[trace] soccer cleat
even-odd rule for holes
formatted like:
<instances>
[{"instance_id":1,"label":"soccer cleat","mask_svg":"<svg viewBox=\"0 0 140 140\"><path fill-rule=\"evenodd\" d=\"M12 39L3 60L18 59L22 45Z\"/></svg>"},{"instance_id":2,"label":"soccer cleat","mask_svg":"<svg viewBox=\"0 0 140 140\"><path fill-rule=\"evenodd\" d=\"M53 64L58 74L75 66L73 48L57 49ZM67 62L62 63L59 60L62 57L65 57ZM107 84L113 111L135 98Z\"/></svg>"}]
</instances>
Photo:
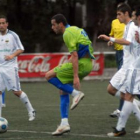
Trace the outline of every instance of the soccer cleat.
<instances>
[{"instance_id":1,"label":"soccer cleat","mask_svg":"<svg viewBox=\"0 0 140 140\"><path fill-rule=\"evenodd\" d=\"M122 136L126 134L125 128L124 128L120 131L119 131L115 128L113 128L114 130L115 131L107 134L109 137L117 137Z\"/></svg>"},{"instance_id":2,"label":"soccer cleat","mask_svg":"<svg viewBox=\"0 0 140 140\"><path fill-rule=\"evenodd\" d=\"M113 113L110 114L110 117L115 118L115 117L119 117L120 115L120 110L116 109Z\"/></svg>"},{"instance_id":3,"label":"soccer cleat","mask_svg":"<svg viewBox=\"0 0 140 140\"><path fill-rule=\"evenodd\" d=\"M65 133L70 132L70 126L68 125L61 125L60 127L59 125L55 132L52 133L53 136L59 136L64 134Z\"/></svg>"},{"instance_id":4,"label":"soccer cleat","mask_svg":"<svg viewBox=\"0 0 140 140\"><path fill-rule=\"evenodd\" d=\"M138 133L136 134L140 133L140 128L139 126L138 130L137 130L133 133Z\"/></svg>"},{"instance_id":5,"label":"soccer cleat","mask_svg":"<svg viewBox=\"0 0 140 140\"><path fill-rule=\"evenodd\" d=\"M28 114L29 116L29 121L33 121L35 119L36 111L35 110L33 111Z\"/></svg>"},{"instance_id":6,"label":"soccer cleat","mask_svg":"<svg viewBox=\"0 0 140 140\"><path fill-rule=\"evenodd\" d=\"M79 94L74 97L73 98L72 104L70 109L73 110L79 103L84 97L85 96L84 93L80 92Z\"/></svg>"}]
</instances>

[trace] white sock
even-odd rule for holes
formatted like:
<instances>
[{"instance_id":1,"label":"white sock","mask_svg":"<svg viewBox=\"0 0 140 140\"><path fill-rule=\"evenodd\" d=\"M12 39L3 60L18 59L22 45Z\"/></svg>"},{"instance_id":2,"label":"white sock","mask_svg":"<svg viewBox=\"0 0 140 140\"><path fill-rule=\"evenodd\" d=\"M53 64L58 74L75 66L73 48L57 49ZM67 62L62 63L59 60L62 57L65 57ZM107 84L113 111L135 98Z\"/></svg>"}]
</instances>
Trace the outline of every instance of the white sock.
<instances>
[{"instance_id":1,"label":"white sock","mask_svg":"<svg viewBox=\"0 0 140 140\"><path fill-rule=\"evenodd\" d=\"M121 92L119 91L117 91L115 95L115 96L120 98L121 96Z\"/></svg>"},{"instance_id":2,"label":"white sock","mask_svg":"<svg viewBox=\"0 0 140 140\"><path fill-rule=\"evenodd\" d=\"M22 92L20 96L20 100L24 103L29 113L33 111L34 111L34 110L29 100L27 95L25 94L27 93Z\"/></svg>"},{"instance_id":3,"label":"white sock","mask_svg":"<svg viewBox=\"0 0 140 140\"><path fill-rule=\"evenodd\" d=\"M75 89L74 89L71 95L74 96L78 95L80 92L81 91L79 91Z\"/></svg>"},{"instance_id":4,"label":"white sock","mask_svg":"<svg viewBox=\"0 0 140 140\"><path fill-rule=\"evenodd\" d=\"M61 127L63 125L69 125L68 120L68 118L64 118L62 119L61 120L61 125L60 123Z\"/></svg>"},{"instance_id":5,"label":"white sock","mask_svg":"<svg viewBox=\"0 0 140 140\"><path fill-rule=\"evenodd\" d=\"M136 99L135 98L133 101L133 113L139 122L140 122L140 110L137 103Z\"/></svg>"},{"instance_id":6,"label":"white sock","mask_svg":"<svg viewBox=\"0 0 140 140\"><path fill-rule=\"evenodd\" d=\"M0 118L2 115L2 94L0 94Z\"/></svg>"},{"instance_id":7,"label":"white sock","mask_svg":"<svg viewBox=\"0 0 140 140\"><path fill-rule=\"evenodd\" d=\"M119 131L123 130L122 129L123 127L124 129L129 116L131 113L133 109L133 103L128 101L124 101L124 104L119 117L116 129Z\"/></svg>"},{"instance_id":8,"label":"white sock","mask_svg":"<svg viewBox=\"0 0 140 140\"><path fill-rule=\"evenodd\" d=\"M134 98L133 103L135 102L139 108L140 106L140 101L136 99L135 100Z\"/></svg>"}]
</instances>

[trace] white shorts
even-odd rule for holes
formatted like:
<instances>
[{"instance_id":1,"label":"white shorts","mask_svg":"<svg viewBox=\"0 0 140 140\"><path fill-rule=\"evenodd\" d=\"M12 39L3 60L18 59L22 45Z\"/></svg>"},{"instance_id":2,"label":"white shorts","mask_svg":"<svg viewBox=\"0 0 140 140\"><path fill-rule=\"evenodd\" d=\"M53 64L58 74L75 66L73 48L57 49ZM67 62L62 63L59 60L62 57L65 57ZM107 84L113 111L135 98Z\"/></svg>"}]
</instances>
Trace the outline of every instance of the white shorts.
<instances>
[{"instance_id":1,"label":"white shorts","mask_svg":"<svg viewBox=\"0 0 140 140\"><path fill-rule=\"evenodd\" d=\"M18 68L10 67L12 68L0 68L0 91L3 91L1 92L5 91L6 87L8 91L11 90L15 91L19 91L21 90L20 86L20 82L18 72Z\"/></svg>"},{"instance_id":2,"label":"white shorts","mask_svg":"<svg viewBox=\"0 0 140 140\"><path fill-rule=\"evenodd\" d=\"M127 76L128 70L126 69L122 69L122 68L117 72L116 73L112 78L110 81L110 84L115 88L120 91L124 93L126 93L126 84L125 84Z\"/></svg>"},{"instance_id":3,"label":"white shorts","mask_svg":"<svg viewBox=\"0 0 140 140\"><path fill-rule=\"evenodd\" d=\"M134 69L128 69L127 78L125 83L126 85L125 84L126 88L126 91L131 94L138 95L140 95L140 70Z\"/></svg>"}]
</instances>

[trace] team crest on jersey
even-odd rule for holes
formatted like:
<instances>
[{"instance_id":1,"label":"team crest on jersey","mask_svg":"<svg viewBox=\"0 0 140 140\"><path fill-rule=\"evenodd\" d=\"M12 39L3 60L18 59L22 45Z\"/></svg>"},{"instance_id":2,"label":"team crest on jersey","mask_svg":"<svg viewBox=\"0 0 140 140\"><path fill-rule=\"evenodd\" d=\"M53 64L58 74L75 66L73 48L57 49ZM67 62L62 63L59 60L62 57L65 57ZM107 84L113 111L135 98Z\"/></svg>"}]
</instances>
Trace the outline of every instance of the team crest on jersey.
<instances>
[{"instance_id":1,"label":"team crest on jersey","mask_svg":"<svg viewBox=\"0 0 140 140\"><path fill-rule=\"evenodd\" d=\"M10 42L8 41L10 40L5 40L6 43Z\"/></svg>"}]
</instances>

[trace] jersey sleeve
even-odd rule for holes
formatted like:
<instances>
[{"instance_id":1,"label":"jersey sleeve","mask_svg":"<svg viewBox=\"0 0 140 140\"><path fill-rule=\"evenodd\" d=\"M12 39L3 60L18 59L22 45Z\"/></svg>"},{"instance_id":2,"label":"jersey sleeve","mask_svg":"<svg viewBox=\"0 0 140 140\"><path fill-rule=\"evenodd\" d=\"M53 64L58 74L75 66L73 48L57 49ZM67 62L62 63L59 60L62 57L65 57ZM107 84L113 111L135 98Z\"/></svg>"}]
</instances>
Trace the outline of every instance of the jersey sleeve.
<instances>
[{"instance_id":1,"label":"jersey sleeve","mask_svg":"<svg viewBox=\"0 0 140 140\"><path fill-rule=\"evenodd\" d=\"M77 41L76 40L76 36L75 36L70 32L66 31L68 32L65 32L65 34L63 36L64 41L70 53L74 51L77 51L76 45Z\"/></svg>"},{"instance_id":2,"label":"jersey sleeve","mask_svg":"<svg viewBox=\"0 0 140 140\"><path fill-rule=\"evenodd\" d=\"M128 31L127 35L126 40L132 43L134 39L135 33L137 30L138 32L138 28L135 26L131 26Z\"/></svg>"},{"instance_id":3,"label":"jersey sleeve","mask_svg":"<svg viewBox=\"0 0 140 140\"><path fill-rule=\"evenodd\" d=\"M111 24L111 30L109 36L113 37L114 36L113 25L113 21Z\"/></svg>"},{"instance_id":4,"label":"jersey sleeve","mask_svg":"<svg viewBox=\"0 0 140 140\"><path fill-rule=\"evenodd\" d=\"M24 50L24 48L22 44L18 35L16 34L14 34L13 38L14 36L14 44L16 48L16 50L20 50L18 49L23 50Z\"/></svg>"}]
</instances>

